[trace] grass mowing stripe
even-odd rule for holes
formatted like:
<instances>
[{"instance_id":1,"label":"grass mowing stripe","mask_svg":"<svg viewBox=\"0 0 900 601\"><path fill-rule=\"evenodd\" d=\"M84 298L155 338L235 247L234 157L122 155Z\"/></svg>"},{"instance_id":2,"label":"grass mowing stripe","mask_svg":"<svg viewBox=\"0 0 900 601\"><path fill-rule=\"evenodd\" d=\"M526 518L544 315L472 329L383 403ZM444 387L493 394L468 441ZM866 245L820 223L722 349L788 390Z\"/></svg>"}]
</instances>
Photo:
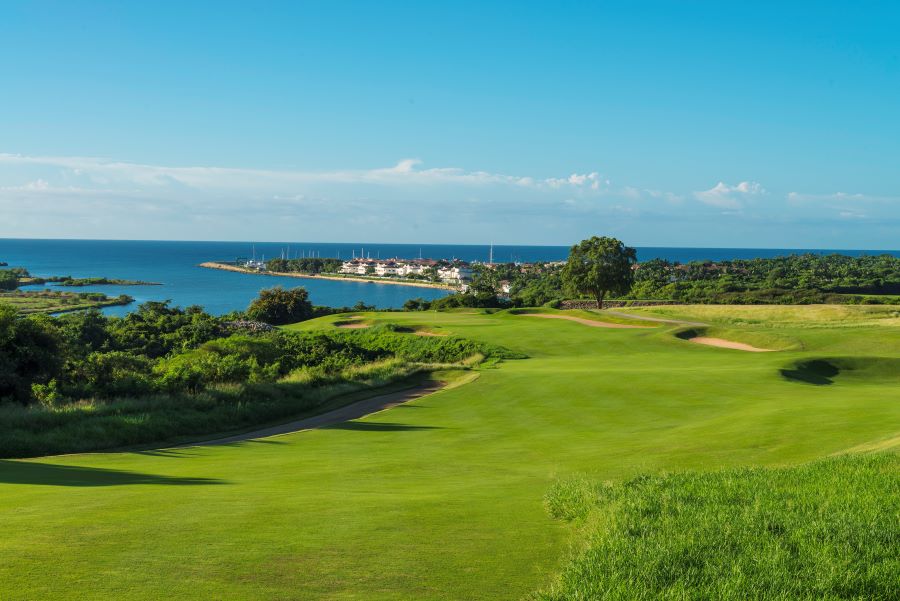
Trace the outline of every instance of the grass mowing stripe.
<instances>
[{"instance_id":1,"label":"grass mowing stripe","mask_svg":"<svg viewBox=\"0 0 900 601\"><path fill-rule=\"evenodd\" d=\"M226 447L72 456L0 464L0 554L0 598L83 599L245 599L249 598L354 599L518 599L550 584L572 539L573 527L547 516L542 498L555 480L584 472L590 480L624 480L643 473L792 465L897 435L900 420L894 385L875 378L838 376L830 387L788 382L779 371L802 358L863 356L900 357L900 328L865 325L830 327L828 321L777 324L777 334L801 339L805 350L754 355L701 348L672 339L670 327L641 330L593 328L500 313L363 313L366 320L435 329L519 351L530 357L480 369L478 380L361 420L362 428L330 428ZM103 480L95 486L68 484L47 466L74 467ZM297 329L332 328L333 317L302 324ZM769 331L763 323L743 328Z\"/></svg>"}]
</instances>

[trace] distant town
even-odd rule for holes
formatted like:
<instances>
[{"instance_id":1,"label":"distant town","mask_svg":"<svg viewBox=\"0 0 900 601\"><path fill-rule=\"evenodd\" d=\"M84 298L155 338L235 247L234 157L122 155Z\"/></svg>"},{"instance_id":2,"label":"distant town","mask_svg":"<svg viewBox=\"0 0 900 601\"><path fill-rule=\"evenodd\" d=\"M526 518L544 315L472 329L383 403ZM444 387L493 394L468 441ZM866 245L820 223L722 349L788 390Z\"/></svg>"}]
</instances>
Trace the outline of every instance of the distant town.
<instances>
[{"instance_id":1,"label":"distant town","mask_svg":"<svg viewBox=\"0 0 900 601\"><path fill-rule=\"evenodd\" d=\"M388 259L354 258L343 260L338 259L313 257L300 259L278 259L262 260L239 258L232 264L244 270L265 273L296 272L301 271L312 275L325 276L332 275L365 279L402 280L406 283L438 284L464 292L468 290L478 268L495 269L495 264L488 262L469 262L456 259L434 259L428 258L406 259L397 257ZM498 293L509 294L511 283L505 279L498 283ZM526 263L520 265L523 269L527 267Z\"/></svg>"}]
</instances>

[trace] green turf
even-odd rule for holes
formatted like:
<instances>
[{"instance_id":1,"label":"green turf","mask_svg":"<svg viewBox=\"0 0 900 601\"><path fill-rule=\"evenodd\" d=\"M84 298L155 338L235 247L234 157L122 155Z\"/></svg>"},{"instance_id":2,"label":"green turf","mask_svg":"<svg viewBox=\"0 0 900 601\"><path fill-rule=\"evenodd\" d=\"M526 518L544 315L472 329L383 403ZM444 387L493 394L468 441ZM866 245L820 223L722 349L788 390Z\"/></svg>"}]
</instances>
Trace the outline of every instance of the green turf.
<instances>
[{"instance_id":1,"label":"green turf","mask_svg":"<svg viewBox=\"0 0 900 601\"><path fill-rule=\"evenodd\" d=\"M714 327L767 335L766 319L774 319L778 336L801 342L802 350L758 354L701 346L675 337L676 326L636 329L595 328L572 322L477 311L364 314L367 321L386 321L479 339L528 354L529 358L483 367L476 381L346 425L231 446L154 452L86 455L0 462L0 599L149 599L515 599L548 585L563 565L573 534L571 527L549 518L542 499L554 481L579 472L600 480L620 480L643 472L800 463L848 449L896 448L900 410L889 360L900 358L900 330L894 317L841 313L845 319L832 328L824 315L800 308L786 317L768 314L752 325L716 316ZM812 383L783 375L804 361L843 358L827 383ZM299 325L300 329L329 328L346 317L334 316ZM691 308L677 307L687 317Z\"/></svg>"},{"instance_id":2,"label":"green turf","mask_svg":"<svg viewBox=\"0 0 900 601\"><path fill-rule=\"evenodd\" d=\"M847 454L789 468L747 468L639 477L614 485L593 483L577 477L554 485L547 497L548 511L559 518L584 520L585 547L577 551L556 582L539 599L558 601L576 599L635 600L818 600L896 601L900 584L900 454Z\"/></svg>"}]
</instances>

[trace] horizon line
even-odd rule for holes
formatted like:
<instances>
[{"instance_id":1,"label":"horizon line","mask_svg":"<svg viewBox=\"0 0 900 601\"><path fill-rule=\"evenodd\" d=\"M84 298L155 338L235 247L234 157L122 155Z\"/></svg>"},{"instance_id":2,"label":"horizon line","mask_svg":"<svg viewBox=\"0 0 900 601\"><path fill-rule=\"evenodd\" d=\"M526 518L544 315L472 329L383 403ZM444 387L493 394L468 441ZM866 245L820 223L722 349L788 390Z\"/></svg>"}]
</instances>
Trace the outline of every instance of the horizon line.
<instances>
[{"instance_id":1,"label":"horizon line","mask_svg":"<svg viewBox=\"0 0 900 601\"><path fill-rule=\"evenodd\" d=\"M274 244L318 244L341 245L377 245L422 246L517 247L569 248L575 243L566 244L486 243L481 244L445 242L376 242L370 241L338 242L305 240L301 241L246 239L241 240L203 239L184 239L180 238L170 239L83 238L71 237L67 238L49 237L4 237L0 236L0 240L47 241L121 242L184 242L217 243ZM852 251L894 253L900 252L900 249L874 249L842 247L829 248L823 247L778 247L680 246L629 244L631 248L642 249L664 248L669 249L700 250L712 249L720 250L831 251Z\"/></svg>"}]
</instances>

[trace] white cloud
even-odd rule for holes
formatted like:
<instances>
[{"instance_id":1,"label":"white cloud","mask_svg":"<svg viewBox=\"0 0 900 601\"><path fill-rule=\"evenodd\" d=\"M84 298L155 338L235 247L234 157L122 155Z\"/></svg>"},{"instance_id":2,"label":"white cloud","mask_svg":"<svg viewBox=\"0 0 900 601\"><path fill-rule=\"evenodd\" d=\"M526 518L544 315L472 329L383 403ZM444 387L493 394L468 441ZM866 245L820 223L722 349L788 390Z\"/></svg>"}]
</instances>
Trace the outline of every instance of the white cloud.
<instances>
[{"instance_id":1,"label":"white cloud","mask_svg":"<svg viewBox=\"0 0 900 601\"><path fill-rule=\"evenodd\" d=\"M795 192L769 195L758 182L743 181L733 185L722 182L708 190L680 192L615 183L598 171L566 171L558 178L444 167L427 167L418 158L406 158L388 167L316 171L167 166L88 157L61 157L0 154L0 236L104 237L113 232L122 237L234 239L266 236L270 239L327 239L434 240L467 242L524 236L535 243L551 243L594 233L634 230L638 238L658 227L664 239L675 225L702 224L707 231L727 214L749 226L777 217L779 224L831 223L850 228L896 223L896 198L844 193L820 195ZM808 211L810 203L822 210Z\"/></svg>"},{"instance_id":2,"label":"white cloud","mask_svg":"<svg viewBox=\"0 0 900 601\"><path fill-rule=\"evenodd\" d=\"M789 202L797 204L822 201L829 202L874 203L900 203L900 196L883 196L858 193L851 193L839 192L828 194L815 194L795 192L791 191L785 196Z\"/></svg>"},{"instance_id":3,"label":"white cloud","mask_svg":"<svg viewBox=\"0 0 900 601\"><path fill-rule=\"evenodd\" d=\"M518 186L532 188L588 188L599 192L601 185L608 185L608 180L602 180L597 172L582 174L575 173L565 178L538 178L480 171L468 171L457 168L420 168L422 161L418 159L403 159L391 167L361 170L309 171L284 171L215 167L175 167L125 162L89 157L26 156L11 154L0 154L0 166L39 166L64 172L67 176L102 186L126 185L159 188L182 186L201 189L246 190L278 189L293 185L308 184L369 184L389 186L404 185Z\"/></svg>"},{"instance_id":4,"label":"white cloud","mask_svg":"<svg viewBox=\"0 0 900 601\"><path fill-rule=\"evenodd\" d=\"M717 185L708 190L694 192L694 197L704 203L718 208L736 210L743 208L745 201L751 197L760 195L765 193L764 189L759 183L747 181L744 181L732 186L720 181Z\"/></svg>"}]
</instances>

